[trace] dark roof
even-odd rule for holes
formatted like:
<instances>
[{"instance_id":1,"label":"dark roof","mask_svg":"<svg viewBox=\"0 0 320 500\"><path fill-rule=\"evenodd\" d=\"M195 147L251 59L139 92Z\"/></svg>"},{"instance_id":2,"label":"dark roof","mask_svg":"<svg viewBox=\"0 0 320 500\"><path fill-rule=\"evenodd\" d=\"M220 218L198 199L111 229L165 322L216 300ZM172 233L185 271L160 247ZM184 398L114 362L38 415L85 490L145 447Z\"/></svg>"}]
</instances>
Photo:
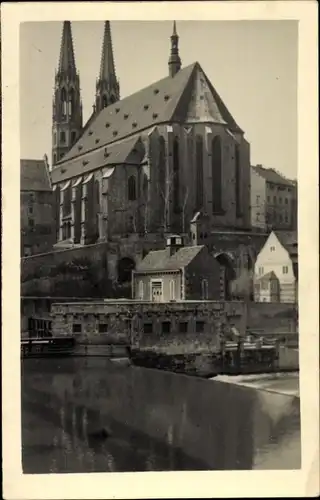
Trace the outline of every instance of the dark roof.
<instances>
[{"instance_id":1,"label":"dark roof","mask_svg":"<svg viewBox=\"0 0 320 500\"><path fill-rule=\"evenodd\" d=\"M294 181L288 179L281 175L281 174L270 168L266 168L261 165L256 165L258 166L252 166L252 169L261 176L268 182L275 184L278 184L288 186L295 186Z\"/></svg>"},{"instance_id":2,"label":"dark roof","mask_svg":"<svg viewBox=\"0 0 320 500\"><path fill-rule=\"evenodd\" d=\"M76 157L70 160L67 164L63 164L55 167L52 171L51 175L53 183L64 181L73 177L82 175L104 166L115 166L119 164L123 164L140 165L145 153L144 148L139 136L135 136L116 144L108 146L102 149L92 151L85 156Z\"/></svg>"},{"instance_id":3,"label":"dark roof","mask_svg":"<svg viewBox=\"0 0 320 500\"><path fill-rule=\"evenodd\" d=\"M90 126L86 128L83 134L71 149L58 164L62 164L75 157L86 153L101 146L113 143L158 124L178 121L183 123L194 88L194 79L198 70L203 71L198 63L194 63L182 69L173 77L169 76L105 108L93 118ZM226 124L232 131L241 131L209 80L205 77L215 102L215 121ZM95 142L99 139L99 145Z\"/></svg>"},{"instance_id":4,"label":"dark roof","mask_svg":"<svg viewBox=\"0 0 320 500\"><path fill-rule=\"evenodd\" d=\"M137 272L157 271L176 270L186 267L198 254L205 246L202 245L198 246L193 246L183 247L178 250L171 256L168 248L163 250L153 251L149 252L145 258L138 265L136 269Z\"/></svg>"},{"instance_id":5,"label":"dark roof","mask_svg":"<svg viewBox=\"0 0 320 500\"><path fill-rule=\"evenodd\" d=\"M270 271L264 275L257 278L256 281L273 280L271 279L279 281L274 271Z\"/></svg>"},{"instance_id":6,"label":"dark roof","mask_svg":"<svg viewBox=\"0 0 320 500\"><path fill-rule=\"evenodd\" d=\"M275 234L280 242L283 246L289 253L291 258L293 259L297 259L298 257L298 239L297 232L295 231L274 231Z\"/></svg>"},{"instance_id":7,"label":"dark roof","mask_svg":"<svg viewBox=\"0 0 320 500\"><path fill-rule=\"evenodd\" d=\"M20 159L20 191L50 191L52 190L50 178L50 175L48 171L47 166L44 160Z\"/></svg>"}]
</instances>

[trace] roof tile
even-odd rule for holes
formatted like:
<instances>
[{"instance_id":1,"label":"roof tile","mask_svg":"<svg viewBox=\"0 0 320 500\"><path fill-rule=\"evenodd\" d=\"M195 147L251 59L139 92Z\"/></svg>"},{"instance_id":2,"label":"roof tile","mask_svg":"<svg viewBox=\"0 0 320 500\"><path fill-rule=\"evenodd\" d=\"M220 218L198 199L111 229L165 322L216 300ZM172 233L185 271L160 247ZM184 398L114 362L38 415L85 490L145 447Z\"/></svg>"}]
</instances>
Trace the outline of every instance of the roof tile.
<instances>
[{"instance_id":1,"label":"roof tile","mask_svg":"<svg viewBox=\"0 0 320 500\"><path fill-rule=\"evenodd\" d=\"M187 266L198 254L201 250L205 248L205 245L195 246L183 247L178 250L171 256L168 249L153 251L149 252L140 264L139 263L135 271L139 272L156 271L177 270Z\"/></svg>"},{"instance_id":2,"label":"roof tile","mask_svg":"<svg viewBox=\"0 0 320 500\"><path fill-rule=\"evenodd\" d=\"M22 159L20 162L20 191L50 191L52 190L51 186L50 175L47 169L46 162L43 160Z\"/></svg>"}]
</instances>

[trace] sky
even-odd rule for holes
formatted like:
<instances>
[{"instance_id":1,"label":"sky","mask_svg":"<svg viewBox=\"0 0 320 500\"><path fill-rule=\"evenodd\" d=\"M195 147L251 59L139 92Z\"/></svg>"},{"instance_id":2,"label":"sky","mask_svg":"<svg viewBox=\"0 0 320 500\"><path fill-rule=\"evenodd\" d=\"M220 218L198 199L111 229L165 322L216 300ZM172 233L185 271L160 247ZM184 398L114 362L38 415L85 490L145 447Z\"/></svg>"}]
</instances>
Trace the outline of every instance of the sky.
<instances>
[{"instance_id":1,"label":"sky","mask_svg":"<svg viewBox=\"0 0 320 500\"><path fill-rule=\"evenodd\" d=\"M296 21L177 21L180 55L183 67L198 61L235 119L244 132L251 148L251 165L260 164L277 170L290 178L297 178L297 87L298 25ZM62 28L62 22L45 22L24 23L20 24L20 100L21 158L41 159L46 153L51 160L52 97L55 71L58 65ZM120 84L121 97L125 97L168 75L168 61L173 21L111 21L111 29L116 71ZM84 122L90 117L94 100L96 79L99 72L103 31L103 21L78 21L72 23L72 29L76 62L79 73L83 106Z\"/></svg>"}]
</instances>

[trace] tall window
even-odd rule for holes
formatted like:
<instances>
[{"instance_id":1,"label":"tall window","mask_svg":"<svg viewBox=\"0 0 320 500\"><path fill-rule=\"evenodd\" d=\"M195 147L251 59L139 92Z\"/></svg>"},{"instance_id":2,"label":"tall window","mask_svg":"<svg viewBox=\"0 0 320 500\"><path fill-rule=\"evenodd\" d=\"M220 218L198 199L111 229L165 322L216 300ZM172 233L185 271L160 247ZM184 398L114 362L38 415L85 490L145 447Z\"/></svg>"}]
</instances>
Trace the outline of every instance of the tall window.
<instances>
[{"instance_id":1,"label":"tall window","mask_svg":"<svg viewBox=\"0 0 320 500\"><path fill-rule=\"evenodd\" d=\"M71 117L72 116L74 112L75 98L75 93L73 88L72 87L69 93L69 107L68 111L69 113L69 117Z\"/></svg>"},{"instance_id":2,"label":"tall window","mask_svg":"<svg viewBox=\"0 0 320 500\"><path fill-rule=\"evenodd\" d=\"M202 208L203 204L203 140L201 136L197 136L196 139L196 209L199 210Z\"/></svg>"},{"instance_id":3,"label":"tall window","mask_svg":"<svg viewBox=\"0 0 320 500\"><path fill-rule=\"evenodd\" d=\"M159 186L160 194L162 199L163 198L164 200L165 194L165 187L166 173L165 152L165 141L164 139L161 135L159 138L158 164Z\"/></svg>"},{"instance_id":4,"label":"tall window","mask_svg":"<svg viewBox=\"0 0 320 500\"><path fill-rule=\"evenodd\" d=\"M212 154L211 158L212 178L212 209L213 213L221 211L222 207L222 161L221 140L219 136L216 136L212 141Z\"/></svg>"},{"instance_id":5,"label":"tall window","mask_svg":"<svg viewBox=\"0 0 320 500\"><path fill-rule=\"evenodd\" d=\"M66 136L65 131L61 131L60 134L60 141L61 143L65 143L66 141Z\"/></svg>"},{"instance_id":6,"label":"tall window","mask_svg":"<svg viewBox=\"0 0 320 500\"><path fill-rule=\"evenodd\" d=\"M63 196L63 216L68 216L71 212L71 186L68 186L65 190Z\"/></svg>"},{"instance_id":7,"label":"tall window","mask_svg":"<svg viewBox=\"0 0 320 500\"><path fill-rule=\"evenodd\" d=\"M142 184L143 198L146 203L148 199L148 178L146 174L144 174L143 177L143 186Z\"/></svg>"},{"instance_id":8,"label":"tall window","mask_svg":"<svg viewBox=\"0 0 320 500\"><path fill-rule=\"evenodd\" d=\"M135 201L136 199L136 181L134 176L130 176L128 180L128 200L131 201Z\"/></svg>"},{"instance_id":9,"label":"tall window","mask_svg":"<svg viewBox=\"0 0 320 500\"><path fill-rule=\"evenodd\" d=\"M143 281L139 281L139 288L138 290L139 300L143 300L144 298L144 285Z\"/></svg>"},{"instance_id":10,"label":"tall window","mask_svg":"<svg viewBox=\"0 0 320 500\"><path fill-rule=\"evenodd\" d=\"M208 281L207 279L203 279L201 282L202 300L207 300L208 298Z\"/></svg>"},{"instance_id":11,"label":"tall window","mask_svg":"<svg viewBox=\"0 0 320 500\"><path fill-rule=\"evenodd\" d=\"M174 140L173 149L173 201L174 213L178 213L180 209L179 199L180 181L180 177L179 154L179 142L177 136Z\"/></svg>"},{"instance_id":12,"label":"tall window","mask_svg":"<svg viewBox=\"0 0 320 500\"><path fill-rule=\"evenodd\" d=\"M107 96L105 95L103 95L102 100L102 106L103 108L107 107L108 103L107 100Z\"/></svg>"},{"instance_id":13,"label":"tall window","mask_svg":"<svg viewBox=\"0 0 320 500\"><path fill-rule=\"evenodd\" d=\"M61 91L61 97L62 113L65 117L67 114L67 97L65 88L63 87Z\"/></svg>"},{"instance_id":14,"label":"tall window","mask_svg":"<svg viewBox=\"0 0 320 500\"><path fill-rule=\"evenodd\" d=\"M235 186L236 208L236 215L237 217L241 216L241 181L240 160L240 154L239 147L237 144L235 147ZM259 201L257 196L257 198L257 205L258 205L260 201L260 197L259 196Z\"/></svg>"},{"instance_id":15,"label":"tall window","mask_svg":"<svg viewBox=\"0 0 320 500\"><path fill-rule=\"evenodd\" d=\"M170 280L170 300L174 300L176 299L175 294L175 280Z\"/></svg>"}]
</instances>

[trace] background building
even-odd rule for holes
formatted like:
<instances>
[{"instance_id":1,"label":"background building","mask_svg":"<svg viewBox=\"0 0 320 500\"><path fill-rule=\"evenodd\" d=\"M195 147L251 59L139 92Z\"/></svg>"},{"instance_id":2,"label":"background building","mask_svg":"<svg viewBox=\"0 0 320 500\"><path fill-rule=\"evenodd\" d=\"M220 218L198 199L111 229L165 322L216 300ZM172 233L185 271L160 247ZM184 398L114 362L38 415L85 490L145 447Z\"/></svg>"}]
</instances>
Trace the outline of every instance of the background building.
<instances>
[{"instance_id":1,"label":"background building","mask_svg":"<svg viewBox=\"0 0 320 500\"><path fill-rule=\"evenodd\" d=\"M254 278L255 300L258 302L265 301L269 302L271 301L289 303L298 303L298 251L297 232L276 231L271 233L262 249L257 257L254 270Z\"/></svg>"},{"instance_id":2,"label":"background building","mask_svg":"<svg viewBox=\"0 0 320 500\"><path fill-rule=\"evenodd\" d=\"M261 165L251 166L251 219L252 227L264 230L276 229L297 230L297 182L292 180L287 179L273 169L265 168Z\"/></svg>"},{"instance_id":3,"label":"background building","mask_svg":"<svg viewBox=\"0 0 320 500\"><path fill-rule=\"evenodd\" d=\"M87 124L81 128L82 112L79 80L74 55L70 21L64 23L58 71L55 78L53 114L53 163L52 178L56 201L57 243L60 248L75 245L85 245L107 240L116 235L176 232L183 233L196 212L202 208L209 214L209 228L226 228L241 229L250 227L250 151L243 133L198 63L182 68L178 45L179 40L174 22L168 66L168 76L122 100L115 70L110 25L107 20L104 31L100 71L96 89L94 110Z\"/></svg>"},{"instance_id":4,"label":"background building","mask_svg":"<svg viewBox=\"0 0 320 500\"><path fill-rule=\"evenodd\" d=\"M54 242L53 225L53 195L49 173L46 160L36 160L22 159L20 162L20 196L21 230L21 255L26 256L47 251L51 249Z\"/></svg>"}]
</instances>

